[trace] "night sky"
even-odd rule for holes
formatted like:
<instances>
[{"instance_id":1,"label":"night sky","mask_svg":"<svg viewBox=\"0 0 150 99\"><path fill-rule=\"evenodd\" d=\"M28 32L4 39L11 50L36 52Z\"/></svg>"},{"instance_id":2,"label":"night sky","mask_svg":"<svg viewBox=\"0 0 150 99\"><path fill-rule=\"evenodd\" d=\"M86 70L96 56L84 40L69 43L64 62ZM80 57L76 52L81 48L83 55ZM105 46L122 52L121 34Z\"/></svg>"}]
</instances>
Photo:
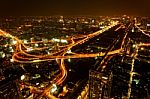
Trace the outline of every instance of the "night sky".
<instances>
[{"instance_id":1,"label":"night sky","mask_svg":"<svg viewBox=\"0 0 150 99\"><path fill-rule=\"evenodd\" d=\"M12 16L19 15L42 15L124 15L122 14L133 15L150 16L150 0L1 0L0 3L1 4L0 9L0 14L1 16L12 15Z\"/></svg>"}]
</instances>

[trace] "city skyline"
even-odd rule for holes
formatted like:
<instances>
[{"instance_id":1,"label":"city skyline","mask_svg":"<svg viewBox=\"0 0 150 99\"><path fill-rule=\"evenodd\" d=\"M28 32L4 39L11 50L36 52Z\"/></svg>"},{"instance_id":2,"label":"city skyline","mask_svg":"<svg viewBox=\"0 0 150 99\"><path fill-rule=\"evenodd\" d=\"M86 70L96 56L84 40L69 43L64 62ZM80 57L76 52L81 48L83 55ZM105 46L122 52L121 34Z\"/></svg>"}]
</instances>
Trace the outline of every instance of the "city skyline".
<instances>
[{"instance_id":1,"label":"city skyline","mask_svg":"<svg viewBox=\"0 0 150 99\"><path fill-rule=\"evenodd\" d=\"M91 99L139 99L150 98L150 34L150 18L146 17L136 17L123 15L123 16L81 16L22 16L18 17L12 16L1 17L0 20L0 69L0 98L7 99L13 98L14 99L78 99L87 99L88 97Z\"/></svg>"}]
</instances>

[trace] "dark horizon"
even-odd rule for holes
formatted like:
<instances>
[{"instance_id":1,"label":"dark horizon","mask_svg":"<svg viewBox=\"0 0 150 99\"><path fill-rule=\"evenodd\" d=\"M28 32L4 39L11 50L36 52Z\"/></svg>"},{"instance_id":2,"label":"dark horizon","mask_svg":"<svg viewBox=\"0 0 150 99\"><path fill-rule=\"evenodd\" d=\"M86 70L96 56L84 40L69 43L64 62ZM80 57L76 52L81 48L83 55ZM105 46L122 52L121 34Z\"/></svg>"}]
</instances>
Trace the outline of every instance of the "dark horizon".
<instances>
[{"instance_id":1,"label":"dark horizon","mask_svg":"<svg viewBox=\"0 0 150 99\"><path fill-rule=\"evenodd\" d=\"M0 16L41 16L61 15L68 16L88 15L105 16L125 15L124 14L131 16L150 16L149 9L150 11L150 7L149 5L150 1L146 0L141 1L139 0L131 0L133 1L128 0L124 1L115 0L111 0L101 1L95 0L89 1L91 0L83 1L78 0L74 1L66 0L63 1L59 0L55 1L41 0L15 0L11 1L7 0L5 1L1 1L0 12L1 10Z\"/></svg>"}]
</instances>

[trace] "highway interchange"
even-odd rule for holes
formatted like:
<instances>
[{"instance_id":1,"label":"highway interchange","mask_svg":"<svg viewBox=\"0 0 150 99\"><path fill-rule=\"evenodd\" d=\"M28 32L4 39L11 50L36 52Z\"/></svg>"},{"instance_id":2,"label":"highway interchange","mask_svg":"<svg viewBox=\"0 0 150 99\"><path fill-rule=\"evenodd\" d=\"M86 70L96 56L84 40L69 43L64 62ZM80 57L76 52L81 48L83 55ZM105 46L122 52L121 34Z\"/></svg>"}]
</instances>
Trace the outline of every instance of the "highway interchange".
<instances>
[{"instance_id":1,"label":"highway interchange","mask_svg":"<svg viewBox=\"0 0 150 99\"><path fill-rule=\"evenodd\" d=\"M117 22L119 21L115 22L112 22L114 23L109 26L108 26L103 29L93 33L86 35L84 35L83 39L76 41L73 40L78 38L71 38L71 43L67 45L63 46L64 47L60 50L56 52L52 53L51 52L49 56L48 54L43 55L39 55L29 54L31 52L35 50L43 50L47 48L48 47L36 48L32 48L28 46L25 45L23 41L12 35L10 34L12 33L8 33L2 30L0 30L0 36L12 38L15 41L14 44L16 47L15 51L16 50L13 54L11 61L11 62L26 63L34 63L41 62L45 61L56 60L56 61L59 65L60 71L61 69L61 73L53 82L53 84L60 85L64 82L67 76L67 71L65 67L64 61L65 59L78 58L86 58L93 57L104 56L106 52L91 53L89 54L87 53L85 54L70 52L71 54L72 55L67 55L69 51L71 51L72 47L76 46L81 45L90 40L90 39L95 37L103 33L105 33L105 31L109 31L109 29L121 23ZM124 49L123 47L128 33L126 32L122 41L120 48L115 50L110 50L107 54L107 56L109 56L121 53ZM41 96L45 95L50 98L57 98L49 94L47 94L51 88L52 86L52 84L45 88L43 92L38 98L43 97ZM131 86L132 78L133 74L134 62L135 57L136 59L137 51L136 54L133 55L134 59L133 57L132 67L129 86ZM142 46L150 46L150 44L148 43L141 43L136 45L138 48ZM141 30L135 23L135 27L136 27L145 35L150 37L150 35L145 33L143 30ZM121 28L124 28L124 25L120 25L119 27L114 30L117 31ZM130 95L131 89L129 89L128 97L130 97ZM39 41L40 42L42 43L43 42ZM34 42L37 43L39 43L38 42ZM34 88L33 86L32 88Z\"/></svg>"}]
</instances>

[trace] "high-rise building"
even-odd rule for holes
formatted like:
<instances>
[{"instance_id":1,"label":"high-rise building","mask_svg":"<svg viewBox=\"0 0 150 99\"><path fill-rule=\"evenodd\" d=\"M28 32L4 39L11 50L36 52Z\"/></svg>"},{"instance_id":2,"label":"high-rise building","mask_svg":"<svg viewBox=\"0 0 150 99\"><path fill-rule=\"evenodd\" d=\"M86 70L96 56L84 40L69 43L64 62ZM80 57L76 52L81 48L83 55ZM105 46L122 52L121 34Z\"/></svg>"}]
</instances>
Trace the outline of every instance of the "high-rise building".
<instances>
[{"instance_id":1,"label":"high-rise building","mask_svg":"<svg viewBox=\"0 0 150 99\"><path fill-rule=\"evenodd\" d=\"M22 99L20 97L19 88L17 82L19 81L15 80L9 81L11 80L7 81L9 80L4 80L0 82L0 98L3 99Z\"/></svg>"},{"instance_id":2,"label":"high-rise building","mask_svg":"<svg viewBox=\"0 0 150 99\"><path fill-rule=\"evenodd\" d=\"M5 77L2 79L0 79L0 99L23 99L19 96L21 96L20 90L19 83L20 76L24 73L24 71L21 67L17 66L12 66L14 67L5 68L1 71L3 71L1 74L1 76Z\"/></svg>"},{"instance_id":3,"label":"high-rise building","mask_svg":"<svg viewBox=\"0 0 150 99\"><path fill-rule=\"evenodd\" d=\"M111 85L111 79L112 75L106 76L104 76L104 74L94 70L90 70L89 75L89 98L92 99L109 99L110 95Z\"/></svg>"}]
</instances>

